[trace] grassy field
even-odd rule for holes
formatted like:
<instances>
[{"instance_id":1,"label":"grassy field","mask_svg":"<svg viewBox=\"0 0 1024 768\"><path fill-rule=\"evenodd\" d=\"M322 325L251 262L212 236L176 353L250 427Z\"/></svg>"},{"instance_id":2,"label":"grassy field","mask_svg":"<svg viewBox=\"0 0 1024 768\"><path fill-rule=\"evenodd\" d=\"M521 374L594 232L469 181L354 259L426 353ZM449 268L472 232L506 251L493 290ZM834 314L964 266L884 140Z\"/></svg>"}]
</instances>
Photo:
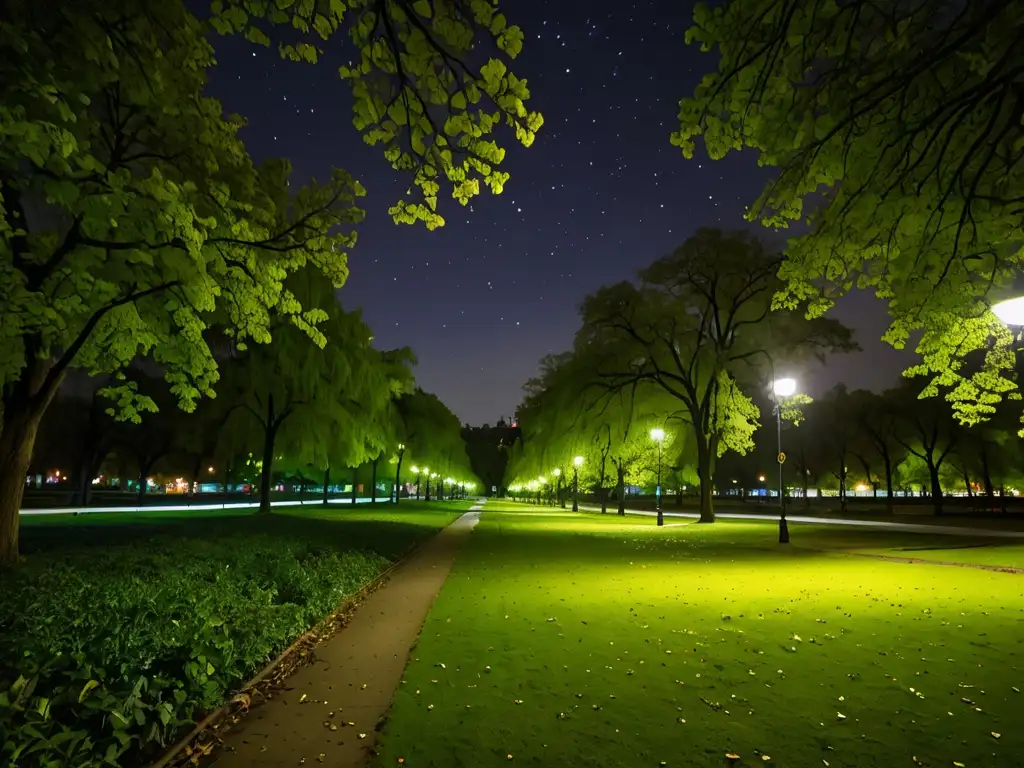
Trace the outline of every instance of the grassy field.
<instances>
[{"instance_id":1,"label":"grassy field","mask_svg":"<svg viewBox=\"0 0 1024 768\"><path fill-rule=\"evenodd\" d=\"M379 759L380 766L530 766L768 766L855 768L904 766L1021 766L1024 743L1021 716L1024 705L1024 576L968 568L898 563L819 550L833 548L905 554L908 546L949 555L951 546L986 542L793 525L794 548L780 549L772 524L737 522L656 528L651 519L542 511L490 504L431 612L395 699ZM952 550L1001 559L1019 557L1019 548Z\"/></svg>"},{"instance_id":2,"label":"grassy field","mask_svg":"<svg viewBox=\"0 0 1024 768\"><path fill-rule=\"evenodd\" d=\"M235 689L297 637L408 550L468 509L469 503L403 503L399 505L294 507L270 514L178 510L154 513L125 513L27 518L23 522L23 565L0 575L0 744L0 764L22 766L91 766L141 765L206 712L221 704Z\"/></svg>"}]
</instances>

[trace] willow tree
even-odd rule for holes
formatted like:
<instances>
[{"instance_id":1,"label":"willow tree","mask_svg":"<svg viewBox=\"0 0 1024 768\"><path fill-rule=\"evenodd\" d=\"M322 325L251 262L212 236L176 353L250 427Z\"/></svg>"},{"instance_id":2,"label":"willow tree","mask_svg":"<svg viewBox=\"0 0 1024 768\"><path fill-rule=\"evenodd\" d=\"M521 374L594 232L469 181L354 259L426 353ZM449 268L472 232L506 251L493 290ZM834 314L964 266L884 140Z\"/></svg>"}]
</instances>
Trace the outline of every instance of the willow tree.
<instances>
[{"instance_id":1,"label":"willow tree","mask_svg":"<svg viewBox=\"0 0 1024 768\"><path fill-rule=\"evenodd\" d=\"M724 234L716 230L702 229L674 252L640 271L638 284L626 282L600 289L584 300L581 310L583 324L575 339L576 348L592 360L593 374L608 392L634 391L647 386L658 388L675 400L678 416L691 428L701 489L701 521L714 522L712 497L715 460L729 449L743 454L752 448L760 411L739 383L760 378L770 383L774 368L810 355L855 348L849 329L830 319L805 320L789 311L772 311L772 297L777 287L778 258L753 236L743 233ZM764 378L751 375L757 371L772 373Z\"/></svg>"},{"instance_id":2,"label":"willow tree","mask_svg":"<svg viewBox=\"0 0 1024 768\"><path fill-rule=\"evenodd\" d=\"M355 241L350 227L363 216L356 204L364 189L346 173L335 169L326 183L289 187L290 166L281 160L254 165L237 134L244 121L223 115L219 102L204 96L207 72L214 63L211 33L240 34L266 44L278 25L309 33L306 39L325 41L345 31L358 47L357 64L341 73L355 94L355 124L369 144L380 144L392 166L409 174L414 191L391 209L396 221L442 224L436 208L442 185L464 204L483 187L499 192L508 175L497 169L504 155L493 134L505 122L522 144L530 144L542 119L526 109L527 85L508 70L505 61L519 53L523 35L489 4L428 2L214 1L209 16L200 21L182 1L112 0L12 0L5 3L0 52L0 564L17 559L19 507L38 424L70 368L95 373L118 373L142 357L157 364L185 411L214 390L219 367L206 338L216 325L236 343L269 341L270 316L288 316L299 331L316 337L283 280L300 267L313 266L339 287L347 277L346 251ZM151 405L124 387L113 387L122 417L134 420ZM318 46L305 42L280 48L285 56L316 62Z\"/></svg>"},{"instance_id":3,"label":"willow tree","mask_svg":"<svg viewBox=\"0 0 1024 768\"><path fill-rule=\"evenodd\" d=\"M926 395L944 391L960 419L969 424L988 417L1007 392L1017 397L1011 334L988 310L989 302L1024 267L1024 127L1021 89L1023 4L1004 0L881 2L854 0L730 0L721 7L698 4L687 39L718 55L717 66L680 105L680 127L671 140L692 158L698 137L713 160L745 147L755 149L762 164L778 169L747 215L773 228L804 224L790 241L780 273L785 282L777 304L793 309L806 303L811 316L819 316L842 294L856 287L870 289L887 304L892 320L884 340L901 349L916 332L921 362L907 373L930 375ZM988 348L983 367L965 370L964 356Z\"/></svg>"}]
</instances>

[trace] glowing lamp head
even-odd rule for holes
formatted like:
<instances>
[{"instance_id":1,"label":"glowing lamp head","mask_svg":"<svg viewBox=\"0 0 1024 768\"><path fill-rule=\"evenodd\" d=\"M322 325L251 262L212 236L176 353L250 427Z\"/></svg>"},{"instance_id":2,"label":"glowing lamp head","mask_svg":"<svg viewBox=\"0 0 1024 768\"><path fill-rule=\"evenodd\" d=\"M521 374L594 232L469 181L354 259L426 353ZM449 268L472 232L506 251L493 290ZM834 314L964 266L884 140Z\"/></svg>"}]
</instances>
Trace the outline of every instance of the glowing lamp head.
<instances>
[{"instance_id":1,"label":"glowing lamp head","mask_svg":"<svg viewBox=\"0 0 1024 768\"><path fill-rule=\"evenodd\" d=\"M776 379L773 384L773 391L776 396L783 397L788 397L793 395L796 393L797 383L795 379L791 378L783 378L779 379Z\"/></svg>"},{"instance_id":2,"label":"glowing lamp head","mask_svg":"<svg viewBox=\"0 0 1024 768\"><path fill-rule=\"evenodd\" d=\"M575 467L579 467L583 465L584 460L582 456L577 456L573 458L573 463Z\"/></svg>"},{"instance_id":3,"label":"glowing lamp head","mask_svg":"<svg viewBox=\"0 0 1024 768\"><path fill-rule=\"evenodd\" d=\"M665 434L664 430L660 428L655 428L650 431L650 435L651 439L655 441L660 443L664 440Z\"/></svg>"},{"instance_id":4,"label":"glowing lamp head","mask_svg":"<svg viewBox=\"0 0 1024 768\"><path fill-rule=\"evenodd\" d=\"M555 477L559 477L561 475L561 471L559 468L555 468L552 473Z\"/></svg>"},{"instance_id":5,"label":"glowing lamp head","mask_svg":"<svg viewBox=\"0 0 1024 768\"><path fill-rule=\"evenodd\" d=\"M1019 297L999 302L992 307L992 311L997 317L1002 322L1007 326L1016 327L1024 326L1024 297Z\"/></svg>"},{"instance_id":6,"label":"glowing lamp head","mask_svg":"<svg viewBox=\"0 0 1024 768\"><path fill-rule=\"evenodd\" d=\"M764 475L760 475L758 478L759 482L765 482L766 479Z\"/></svg>"},{"instance_id":7,"label":"glowing lamp head","mask_svg":"<svg viewBox=\"0 0 1024 768\"><path fill-rule=\"evenodd\" d=\"M412 468L411 466L411 471L415 474L419 474L420 470L417 466L413 466Z\"/></svg>"}]
</instances>

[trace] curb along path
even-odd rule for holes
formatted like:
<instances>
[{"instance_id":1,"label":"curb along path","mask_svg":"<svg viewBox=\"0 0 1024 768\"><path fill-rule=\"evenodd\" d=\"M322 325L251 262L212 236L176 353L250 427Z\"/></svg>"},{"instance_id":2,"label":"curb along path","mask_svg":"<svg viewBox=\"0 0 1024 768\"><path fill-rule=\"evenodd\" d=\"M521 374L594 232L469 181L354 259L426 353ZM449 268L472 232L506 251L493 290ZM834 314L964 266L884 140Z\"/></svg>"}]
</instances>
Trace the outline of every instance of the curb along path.
<instances>
[{"instance_id":1,"label":"curb along path","mask_svg":"<svg viewBox=\"0 0 1024 768\"><path fill-rule=\"evenodd\" d=\"M256 708L223 736L223 744L208 764L211 768L330 765L335 768L353 768L364 765L377 742L377 727L386 715L424 621L453 564L459 547L478 522L482 506L478 505L452 523L395 571L386 584L367 598L344 629L316 648L316 662L299 669L289 681L289 688Z\"/></svg>"}]
</instances>

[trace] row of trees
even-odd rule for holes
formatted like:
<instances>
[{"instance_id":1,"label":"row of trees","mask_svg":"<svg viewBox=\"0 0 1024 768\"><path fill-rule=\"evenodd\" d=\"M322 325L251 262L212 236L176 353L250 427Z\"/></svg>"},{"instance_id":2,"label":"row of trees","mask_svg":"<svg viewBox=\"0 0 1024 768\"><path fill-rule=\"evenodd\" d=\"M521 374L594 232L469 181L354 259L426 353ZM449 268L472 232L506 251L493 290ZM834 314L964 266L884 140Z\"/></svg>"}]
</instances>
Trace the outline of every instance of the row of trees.
<instances>
[{"instance_id":1,"label":"row of trees","mask_svg":"<svg viewBox=\"0 0 1024 768\"><path fill-rule=\"evenodd\" d=\"M987 509L1005 508L1006 488L1019 488L1024 481L1024 456L1017 433L1021 411L1015 403L1005 403L987 422L969 427L960 423L940 399L920 396L926 380L917 376L881 393L864 390L850 391L841 384L802 408L802 420L784 424L783 441L786 454L786 486L809 502L811 489L835 491L843 509L852 488L870 489L873 496L884 498L888 512L893 510L896 493L923 492L930 498L935 514L942 514L944 493L965 493ZM744 488L776 487L776 430L766 428L755 437L755 449L746 455L728 455L720 468L720 489L735 481Z\"/></svg>"},{"instance_id":2,"label":"row of trees","mask_svg":"<svg viewBox=\"0 0 1024 768\"><path fill-rule=\"evenodd\" d=\"M219 393L209 423L231 420L243 443L259 439L268 483L277 445L292 433L338 428L337 438L312 438L293 460L326 468L383 450L384 430L357 427L356 403L384 407L404 379L400 353L369 367L369 333L357 318L320 299L344 283L364 188L344 170L335 169L327 181L292 187L290 164L282 159L254 163L237 134L245 122L204 94L216 35L239 35L260 46L279 38L283 58L316 65L326 44L352 44L352 64L339 70L353 97L353 124L395 169L410 175L410 193L389 209L396 222L443 225L437 202L443 189L464 205L484 189L499 193L509 176L499 168L505 152L494 139L504 127L527 147L544 121L526 107L530 92L507 66L522 50L523 34L490 2L264 2L215 0L198 16L185 0L79 0L15 0L5 3L0 57L0 565L17 560L19 511L40 424L69 374L76 369L111 378L105 388L121 417L135 422L143 412L180 407L188 413ZM144 391L125 372L142 361L168 384L170 396ZM263 379L283 359L310 372L283 389ZM344 354L321 358L319 351L340 338L349 343ZM337 398L329 405L330 391L316 383L337 378Z\"/></svg>"},{"instance_id":3,"label":"row of trees","mask_svg":"<svg viewBox=\"0 0 1024 768\"><path fill-rule=\"evenodd\" d=\"M428 467L444 481L451 479L471 486L475 484L457 417L435 396L415 386L410 367L415 361L409 349L380 351L373 347L371 332L358 312L345 312L329 283L306 269L289 280L306 309L325 312L325 320L315 326L324 339L322 349L303 332L280 318L273 323L274 342L240 349L222 339L221 381L217 398L202 399L192 413L182 414L161 380L138 368L126 376L127 387L147 411L139 421L125 420L111 407L109 387L95 385L90 397L61 396L43 420L30 471L42 473L55 467L65 467L65 478L75 486L77 502L87 505L93 480L103 471L118 476L124 489L127 476L135 479L139 496L145 494L148 476L162 469L185 478L190 491L203 481L217 480L225 485L251 482L258 488L261 512L270 509L271 489L281 477L322 488L325 502L332 481L351 481L354 491L361 477L373 489L383 480L397 488L412 479L411 462ZM216 467L216 477L210 477L209 467Z\"/></svg>"},{"instance_id":4,"label":"row of trees","mask_svg":"<svg viewBox=\"0 0 1024 768\"><path fill-rule=\"evenodd\" d=\"M805 319L799 310L772 311L772 299L778 287L778 256L748 233L702 229L674 252L641 271L638 280L602 288L584 300L581 309L582 322L571 351L544 359L540 376L529 382L521 419L523 439L512 454L506 476L508 485L521 485L559 469L558 478L570 476L578 455L606 504L608 488L617 487L621 504L623 484L636 481L652 467L651 451L661 449L670 467L690 466L700 492L701 520L714 521L713 494L716 463L726 452L747 453L753 448L761 412L753 398L770 386L777 371L788 371L828 354L857 348L848 329L832 319ZM795 422L806 399L795 395L784 404L784 418ZM669 441L657 447L649 436L652 428L664 429Z\"/></svg>"}]
</instances>

